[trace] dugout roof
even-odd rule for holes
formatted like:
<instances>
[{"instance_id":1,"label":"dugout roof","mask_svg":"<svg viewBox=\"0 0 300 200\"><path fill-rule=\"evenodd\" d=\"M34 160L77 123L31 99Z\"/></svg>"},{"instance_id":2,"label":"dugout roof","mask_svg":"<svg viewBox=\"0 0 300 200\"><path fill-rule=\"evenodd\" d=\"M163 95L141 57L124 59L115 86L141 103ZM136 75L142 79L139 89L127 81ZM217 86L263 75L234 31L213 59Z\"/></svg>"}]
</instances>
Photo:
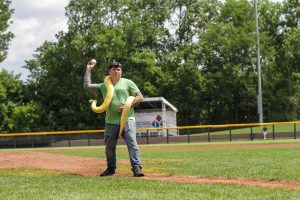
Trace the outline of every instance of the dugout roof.
<instances>
[{"instance_id":1,"label":"dugout roof","mask_svg":"<svg viewBox=\"0 0 300 200\"><path fill-rule=\"evenodd\" d=\"M177 112L178 112L177 108L174 106L164 98L162 97L147 97L149 98L144 98L144 100L137 108L136 106L136 110L140 110L155 109L163 109L163 105L167 106L166 107L166 110L171 110Z\"/></svg>"}]
</instances>

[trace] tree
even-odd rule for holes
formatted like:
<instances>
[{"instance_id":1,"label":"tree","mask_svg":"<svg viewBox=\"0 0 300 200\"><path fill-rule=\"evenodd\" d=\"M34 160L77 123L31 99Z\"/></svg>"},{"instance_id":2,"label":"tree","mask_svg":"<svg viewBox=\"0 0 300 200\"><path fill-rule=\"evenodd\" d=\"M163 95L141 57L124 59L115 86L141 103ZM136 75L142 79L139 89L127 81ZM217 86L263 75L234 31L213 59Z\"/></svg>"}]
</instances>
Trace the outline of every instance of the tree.
<instances>
[{"instance_id":1,"label":"tree","mask_svg":"<svg viewBox=\"0 0 300 200\"><path fill-rule=\"evenodd\" d=\"M29 103L25 103L17 104L15 105L13 110L11 114L11 120L13 124L12 129L12 131L31 131L37 128L37 123L39 122L40 112L39 114L39 109L36 104L35 102L27 102Z\"/></svg>"},{"instance_id":2,"label":"tree","mask_svg":"<svg viewBox=\"0 0 300 200\"><path fill-rule=\"evenodd\" d=\"M220 15L213 21L207 24L206 30L202 32L199 42L199 51L200 65L207 84L207 93L201 98L205 98L205 107L207 116L204 116L208 123L233 123L254 121L256 113L256 84L255 59L256 55L255 48L255 26L254 15L251 4L245 0L241 1L229 0L222 5Z\"/></svg>"},{"instance_id":3,"label":"tree","mask_svg":"<svg viewBox=\"0 0 300 200\"><path fill-rule=\"evenodd\" d=\"M211 21L215 21L218 15L221 3L216 0L212 0L208 1L204 0L193 1L187 0L176 0L178 1L173 1L172 8L171 18L169 23L174 30L175 28L175 44L179 45L182 44L190 44L195 42L195 40L198 40L202 31L205 30L207 24Z\"/></svg>"},{"instance_id":4,"label":"tree","mask_svg":"<svg viewBox=\"0 0 300 200\"><path fill-rule=\"evenodd\" d=\"M7 54L9 43L13 37L13 34L9 31L7 30L9 26L10 22L11 23L13 22L9 21L13 12L13 10L9 8L11 1L7 0L0 0L0 62L2 62L7 56Z\"/></svg>"},{"instance_id":5,"label":"tree","mask_svg":"<svg viewBox=\"0 0 300 200\"><path fill-rule=\"evenodd\" d=\"M114 59L122 63L124 71L123 76L136 82L145 97L152 96L164 96L178 108L178 125L185 125L223 123L257 122L257 101L256 38L254 8L253 1L244 0L210 1L201 0L197 1L183 0L179 1L165 0L138 1L134 0L71 0L66 9L69 28L67 32L57 34L57 42L46 42L38 49L32 60L27 61L27 67L31 72L32 79L28 85L32 98L40 109L41 125L65 129L104 125L103 115L96 115L90 111L88 99L96 97L84 90L82 85L86 62L94 57L98 61L92 76L93 82L101 82L107 73L107 66ZM264 107L266 111L265 120L279 119L280 114L284 112L282 119L290 119L288 115L294 108L293 119L300 111L296 105L299 101L299 52L299 28L295 22L299 22L297 1L286 1L282 4L266 0L259 3L260 19L261 57Z\"/></svg>"},{"instance_id":6,"label":"tree","mask_svg":"<svg viewBox=\"0 0 300 200\"><path fill-rule=\"evenodd\" d=\"M90 111L87 92L83 90L83 75L85 71L85 67L87 60L93 58L91 57L85 58L85 54L90 55L89 47L85 41L79 35L75 35L72 33L66 34L62 33L58 35L59 43L51 43L45 42L39 49L39 53L35 55L35 59L31 60L27 62L27 67L32 73L32 79L29 83L29 86L33 95L32 99L39 104L41 116L41 126L46 126L51 127L52 130L65 130L82 128L83 124L87 126L92 124L96 126L95 116L92 121L93 112L92 114Z\"/></svg>"},{"instance_id":7,"label":"tree","mask_svg":"<svg viewBox=\"0 0 300 200\"><path fill-rule=\"evenodd\" d=\"M268 59L264 59L265 63L262 64L263 74L263 95L266 121L277 121L296 120L299 112L298 101L299 103L299 81L298 77L299 67L299 55L297 55L299 42L296 38L299 37L299 31L300 14L298 9L300 5L299 1L285 1L282 3L271 3L268 1L263 1L260 7L261 31L265 32L265 37L260 41L269 40L263 53L268 56Z\"/></svg>"},{"instance_id":8,"label":"tree","mask_svg":"<svg viewBox=\"0 0 300 200\"><path fill-rule=\"evenodd\" d=\"M133 1L70 1L67 10L69 29L68 33L60 33L57 35L58 43L50 43L46 42L38 49L34 59L27 61L27 67L32 74L32 80L30 84L34 94L33 99L41 104L42 109L44 125L55 126L53 127L66 126L63 128L79 128L83 125L103 125L104 120L100 121L94 117L96 115L90 112L88 100L91 96L83 88L83 77L87 61L92 58L98 59L97 66L93 72L93 81L101 82L107 73L107 66L114 59L120 61L124 67L124 77L129 76L140 85L142 91L144 91L143 77L147 74L147 67L156 65L151 48L156 52L158 51L157 44L158 39L157 34L163 30L163 20L158 16L169 16L164 12L159 12L158 8L163 9L166 7L155 4L155 1L142 1L136 5ZM131 25L133 28L137 22L146 28L140 29L130 29ZM133 5L132 9L125 13L124 9L129 5ZM133 35L141 35L141 39L131 36ZM140 62L140 58L144 58L147 60ZM98 116L103 119L103 114Z\"/></svg>"},{"instance_id":9,"label":"tree","mask_svg":"<svg viewBox=\"0 0 300 200\"><path fill-rule=\"evenodd\" d=\"M0 131L26 131L30 130L35 127L37 122L39 118L38 109L34 102L28 102L27 99L25 91L25 86L22 81L19 80L20 75L15 75L3 69L0 73Z\"/></svg>"}]
</instances>

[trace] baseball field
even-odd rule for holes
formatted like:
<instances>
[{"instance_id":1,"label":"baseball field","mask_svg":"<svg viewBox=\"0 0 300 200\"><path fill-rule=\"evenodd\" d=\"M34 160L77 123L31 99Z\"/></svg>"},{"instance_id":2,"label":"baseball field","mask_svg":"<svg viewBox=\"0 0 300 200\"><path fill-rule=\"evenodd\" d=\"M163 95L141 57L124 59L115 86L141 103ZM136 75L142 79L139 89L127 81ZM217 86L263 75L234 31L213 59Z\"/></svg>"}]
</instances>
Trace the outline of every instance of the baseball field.
<instances>
[{"instance_id":1,"label":"baseball field","mask_svg":"<svg viewBox=\"0 0 300 200\"><path fill-rule=\"evenodd\" d=\"M287 140L277 140L211 143L196 143L153 145L140 145L143 167L146 176L142 178L133 178L130 169L128 154L126 146L118 146L117 152L118 160L117 175L110 177L102 177L98 176L106 167L104 147L37 148L23 149L6 149L0 150L0 199L19 200L47 199L51 200L72 199L92 200L99 199L195 199L226 199L230 200L235 199L300 199L300 141L292 139Z\"/></svg>"}]
</instances>

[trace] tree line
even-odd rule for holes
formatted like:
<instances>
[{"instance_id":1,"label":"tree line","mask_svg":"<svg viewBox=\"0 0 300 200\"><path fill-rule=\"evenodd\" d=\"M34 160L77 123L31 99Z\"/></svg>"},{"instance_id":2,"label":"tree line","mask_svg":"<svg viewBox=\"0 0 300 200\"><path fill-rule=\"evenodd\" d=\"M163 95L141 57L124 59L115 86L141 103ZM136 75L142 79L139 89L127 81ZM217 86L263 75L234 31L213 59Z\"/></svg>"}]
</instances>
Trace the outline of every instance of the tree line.
<instances>
[{"instance_id":1,"label":"tree line","mask_svg":"<svg viewBox=\"0 0 300 200\"><path fill-rule=\"evenodd\" d=\"M258 122L257 107L257 73L256 34L254 1L244 0L134 0L71 0L65 10L68 21L68 31L56 33L57 42L45 41L35 52L32 59L26 61L26 67L30 72L30 76L26 82L20 81L19 76L4 70L0 73L0 131L65 130L75 129L98 128L103 126L105 116L92 113L88 102L89 98L101 98L97 95L89 93L83 89L83 79L86 63L94 57L98 62L93 74L92 82L102 82L107 72L107 67L113 59L123 64L123 77L132 79L139 87L145 97L162 96L178 108L177 119L178 125L216 124ZM286 0L282 2L258 1L260 45L261 58L264 121L288 121L298 119L300 111L300 13L298 0ZM5 58L8 44L12 36L1 23L0 25L1 45L0 62ZM1 9L5 8L6 12L1 12L1 22L8 22L12 11L8 6L10 2L6 0L0 0ZM1 39L7 33L6 40Z\"/></svg>"}]
</instances>

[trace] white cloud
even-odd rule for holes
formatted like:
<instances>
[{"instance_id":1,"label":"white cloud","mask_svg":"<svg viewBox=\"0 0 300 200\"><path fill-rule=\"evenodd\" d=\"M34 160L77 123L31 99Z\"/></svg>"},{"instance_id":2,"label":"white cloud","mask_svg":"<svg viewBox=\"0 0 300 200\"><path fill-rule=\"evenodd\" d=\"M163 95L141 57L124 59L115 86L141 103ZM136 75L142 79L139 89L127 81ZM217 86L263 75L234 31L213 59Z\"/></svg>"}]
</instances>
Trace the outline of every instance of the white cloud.
<instances>
[{"instance_id":1,"label":"white cloud","mask_svg":"<svg viewBox=\"0 0 300 200\"><path fill-rule=\"evenodd\" d=\"M52 8L58 8L62 6L60 5L65 5L64 1L56 0L46 0L48 1L34 0L28 1L20 0L30 7L34 9L41 10L48 10Z\"/></svg>"},{"instance_id":2,"label":"white cloud","mask_svg":"<svg viewBox=\"0 0 300 200\"><path fill-rule=\"evenodd\" d=\"M65 8L68 4L68 0L48 0L44 1L36 0L12 0L11 8L16 9L11 19L13 22L10 27L9 30L14 33L15 37L11 42L9 49L8 56L6 60L0 64L0 69L4 68L17 74L22 73L21 79L25 80L29 73L26 69L22 68L25 64L25 60L28 60L32 58L32 55L37 48L42 45L44 41L55 41L55 35L60 31L67 31L67 19L65 16Z\"/></svg>"}]
</instances>

